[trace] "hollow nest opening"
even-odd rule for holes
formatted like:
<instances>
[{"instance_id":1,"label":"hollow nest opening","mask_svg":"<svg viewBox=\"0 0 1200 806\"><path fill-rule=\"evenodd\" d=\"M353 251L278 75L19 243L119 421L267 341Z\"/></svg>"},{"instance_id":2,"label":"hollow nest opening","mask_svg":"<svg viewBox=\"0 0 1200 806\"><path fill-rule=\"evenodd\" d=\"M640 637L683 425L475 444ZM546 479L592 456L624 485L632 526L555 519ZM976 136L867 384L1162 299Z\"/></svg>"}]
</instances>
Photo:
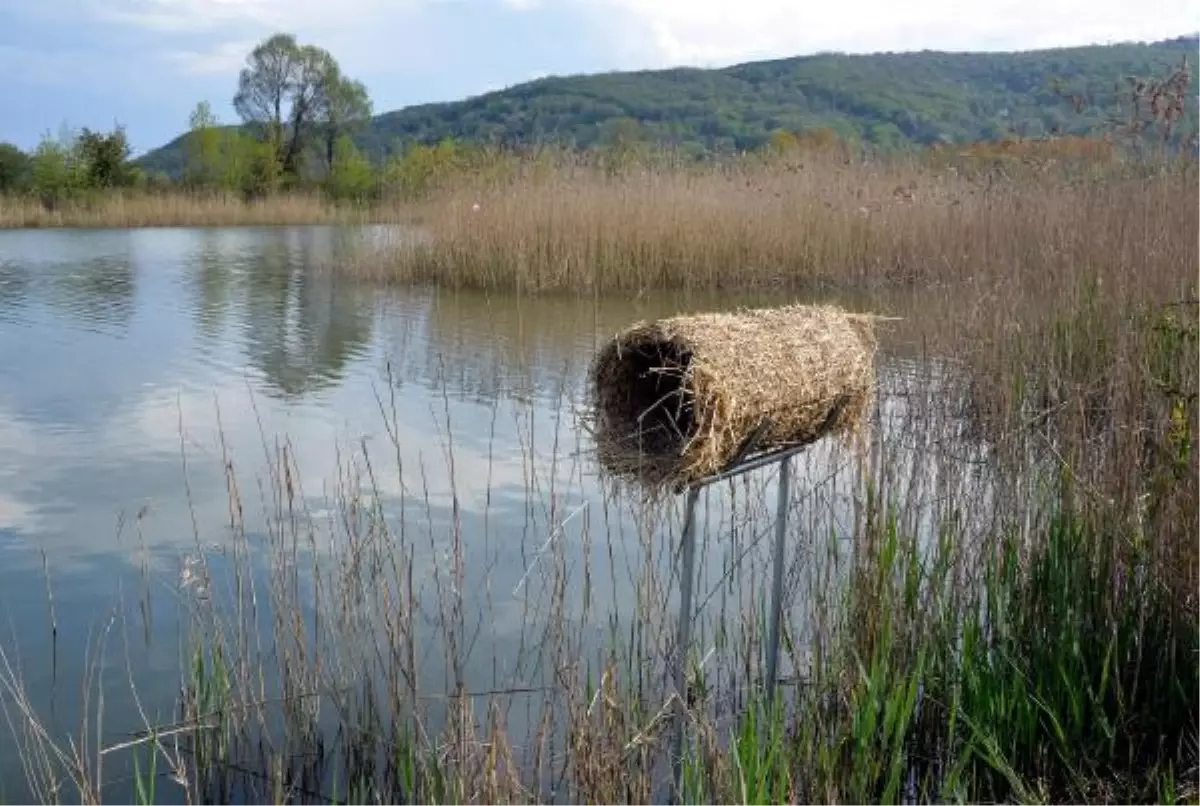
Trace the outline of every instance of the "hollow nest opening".
<instances>
[{"instance_id":1,"label":"hollow nest opening","mask_svg":"<svg viewBox=\"0 0 1200 806\"><path fill-rule=\"evenodd\" d=\"M637 450L648 457L677 457L694 434L696 423L693 392L690 382L693 354L690 349L673 341L655 341L624 345L620 352L620 360L609 362L603 388L602 412L610 433L622 434L628 442L626 447Z\"/></svg>"},{"instance_id":2,"label":"hollow nest opening","mask_svg":"<svg viewBox=\"0 0 1200 806\"><path fill-rule=\"evenodd\" d=\"M829 433L853 431L861 420L873 383L874 338L871 320L830 307L792 306L783 308L679 317L653 322L639 322L619 334L599 351L591 367L591 423L601 469L615 477L636 480L650 491L689 482L717 472L753 451L807 444Z\"/></svg>"}]
</instances>

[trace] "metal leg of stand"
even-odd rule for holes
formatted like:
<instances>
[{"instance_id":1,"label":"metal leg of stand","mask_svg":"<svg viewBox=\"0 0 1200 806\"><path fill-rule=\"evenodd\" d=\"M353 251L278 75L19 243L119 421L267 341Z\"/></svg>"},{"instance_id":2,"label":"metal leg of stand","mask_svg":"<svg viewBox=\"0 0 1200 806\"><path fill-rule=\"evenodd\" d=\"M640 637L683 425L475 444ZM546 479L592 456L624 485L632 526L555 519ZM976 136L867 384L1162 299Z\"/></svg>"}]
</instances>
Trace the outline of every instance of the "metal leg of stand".
<instances>
[{"instance_id":1,"label":"metal leg of stand","mask_svg":"<svg viewBox=\"0 0 1200 806\"><path fill-rule=\"evenodd\" d=\"M777 676L782 608L782 594L786 531L790 486L790 459L786 457L781 460L778 487L777 519L773 561L773 577L768 635L766 682L767 708L773 708Z\"/></svg>"},{"instance_id":2,"label":"metal leg of stand","mask_svg":"<svg viewBox=\"0 0 1200 806\"><path fill-rule=\"evenodd\" d=\"M700 491L699 487L692 487L687 492L685 519L681 538L680 603L675 663L675 689L681 699L677 711L675 743L673 762L674 802L679 803L682 798L682 769L687 699L687 675L686 662L691 642L692 612L692 595L695 559L695 530L696 506Z\"/></svg>"}]
</instances>

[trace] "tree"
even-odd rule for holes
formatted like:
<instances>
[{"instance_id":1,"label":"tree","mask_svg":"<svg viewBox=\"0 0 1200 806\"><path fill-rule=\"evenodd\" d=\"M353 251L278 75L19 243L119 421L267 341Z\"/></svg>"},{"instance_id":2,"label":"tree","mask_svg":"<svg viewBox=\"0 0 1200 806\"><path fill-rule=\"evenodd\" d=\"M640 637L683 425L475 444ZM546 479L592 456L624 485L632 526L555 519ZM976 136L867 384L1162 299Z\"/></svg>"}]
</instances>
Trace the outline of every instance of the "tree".
<instances>
[{"instance_id":1,"label":"tree","mask_svg":"<svg viewBox=\"0 0 1200 806\"><path fill-rule=\"evenodd\" d=\"M372 104L365 86L359 81L349 79L343 76L337 64L331 61L321 82L319 117L326 167L332 173L338 139L344 135L353 136L368 122L372 114Z\"/></svg>"},{"instance_id":2,"label":"tree","mask_svg":"<svg viewBox=\"0 0 1200 806\"><path fill-rule=\"evenodd\" d=\"M319 116L327 105L324 100L325 78L337 69L336 63L328 52L311 45L301 46L292 34L280 33L268 38L254 48L247 58L246 67L240 72L238 90L234 99L235 108L244 121L266 131L266 142L271 143L285 173L294 175L303 148L310 139Z\"/></svg>"},{"instance_id":3,"label":"tree","mask_svg":"<svg viewBox=\"0 0 1200 806\"><path fill-rule=\"evenodd\" d=\"M277 189L280 176L280 165L274 145L270 142L257 140L234 132L228 142L228 181L239 189L247 200L259 199L268 196Z\"/></svg>"},{"instance_id":4,"label":"tree","mask_svg":"<svg viewBox=\"0 0 1200 806\"><path fill-rule=\"evenodd\" d=\"M266 139L273 144L278 153L282 147L285 108L289 105L296 68L295 64L299 47L294 37L289 34L276 34L258 45L247 57L247 65L240 73L237 93L234 98L234 109L246 123L265 129Z\"/></svg>"},{"instance_id":5,"label":"tree","mask_svg":"<svg viewBox=\"0 0 1200 806\"><path fill-rule=\"evenodd\" d=\"M76 142L73 136L64 135L57 140L46 134L30 157L30 181L32 189L37 195L47 210L54 210L60 202L72 195L82 184L81 170L76 155Z\"/></svg>"},{"instance_id":6,"label":"tree","mask_svg":"<svg viewBox=\"0 0 1200 806\"><path fill-rule=\"evenodd\" d=\"M284 171L292 175L296 174L297 163L305 146L309 141L311 134L328 103L325 96L325 76L338 71L336 63L328 52L314 46L302 46L297 62L296 79L293 90L292 111L290 122L290 137L282 161Z\"/></svg>"},{"instance_id":7,"label":"tree","mask_svg":"<svg viewBox=\"0 0 1200 806\"><path fill-rule=\"evenodd\" d=\"M333 157L331 161L328 182L328 191L333 198L344 199L360 203L369 199L375 187L375 178L370 161L356 148L348 135L340 135L335 142Z\"/></svg>"},{"instance_id":8,"label":"tree","mask_svg":"<svg viewBox=\"0 0 1200 806\"><path fill-rule=\"evenodd\" d=\"M189 120L190 130L185 143L185 161L184 178L187 183L195 187L213 188L223 184L222 167L222 139L218 121L208 101L201 101L194 109Z\"/></svg>"},{"instance_id":9,"label":"tree","mask_svg":"<svg viewBox=\"0 0 1200 806\"><path fill-rule=\"evenodd\" d=\"M130 148L123 127L118 124L112 133L104 134L83 128L75 147L86 185L91 188L104 189L130 186L134 181L135 177L129 162Z\"/></svg>"},{"instance_id":10,"label":"tree","mask_svg":"<svg viewBox=\"0 0 1200 806\"><path fill-rule=\"evenodd\" d=\"M9 143L0 143L0 193L10 193L23 189L29 181L30 161L29 156L16 146Z\"/></svg>"}]
</instances>

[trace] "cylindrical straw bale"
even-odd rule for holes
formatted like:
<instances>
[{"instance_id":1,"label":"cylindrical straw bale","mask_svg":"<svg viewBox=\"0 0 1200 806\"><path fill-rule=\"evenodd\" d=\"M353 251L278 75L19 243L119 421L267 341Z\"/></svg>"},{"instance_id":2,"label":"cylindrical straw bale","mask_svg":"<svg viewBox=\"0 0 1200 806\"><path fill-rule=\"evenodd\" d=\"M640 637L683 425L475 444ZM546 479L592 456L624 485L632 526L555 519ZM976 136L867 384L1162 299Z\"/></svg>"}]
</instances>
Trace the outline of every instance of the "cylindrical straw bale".
<instances>
[{"instance_id":1,"label":"cylindrical straw bale","mask_svg":"<svg viewBox=\"0 0 1200 806\"><path fill-rule=\"evenodd\" d=\"M856 429L866 413L873 387L875 346L874 317L829 306L792 306L681 316L636 324L619 334L597 354L590 371L595 437L601 466L614 475L638 481L651 488L692 483L723 469L743 452L754 435L754 451L811 443L826 435Z\"/></svg>"}]
</instances>

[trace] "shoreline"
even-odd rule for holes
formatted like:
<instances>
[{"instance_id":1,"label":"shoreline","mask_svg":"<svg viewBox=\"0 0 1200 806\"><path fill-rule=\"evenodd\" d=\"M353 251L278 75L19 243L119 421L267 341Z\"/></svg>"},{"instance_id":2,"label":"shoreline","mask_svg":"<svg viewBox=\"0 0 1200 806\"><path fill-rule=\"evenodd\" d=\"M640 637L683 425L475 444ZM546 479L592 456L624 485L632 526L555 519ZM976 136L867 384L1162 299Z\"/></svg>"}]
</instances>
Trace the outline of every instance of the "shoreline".
<instances>
[{"instance_id":1,"label":"shoreline","mask_svg":"<svg viewBox=\"0 0 1200 806\"><path fill-rule=\"evenodd\" d=\"M361 225L405 223L405 208L400 205L353 206L331 202L315 194L284 194L257 201L248 202L236 196L215 196L178 192L110 195L84 202L67 202L52 211L34 199L0 197L0 230L138 229L286 226Z\"/></svg>"}]
</instances>

